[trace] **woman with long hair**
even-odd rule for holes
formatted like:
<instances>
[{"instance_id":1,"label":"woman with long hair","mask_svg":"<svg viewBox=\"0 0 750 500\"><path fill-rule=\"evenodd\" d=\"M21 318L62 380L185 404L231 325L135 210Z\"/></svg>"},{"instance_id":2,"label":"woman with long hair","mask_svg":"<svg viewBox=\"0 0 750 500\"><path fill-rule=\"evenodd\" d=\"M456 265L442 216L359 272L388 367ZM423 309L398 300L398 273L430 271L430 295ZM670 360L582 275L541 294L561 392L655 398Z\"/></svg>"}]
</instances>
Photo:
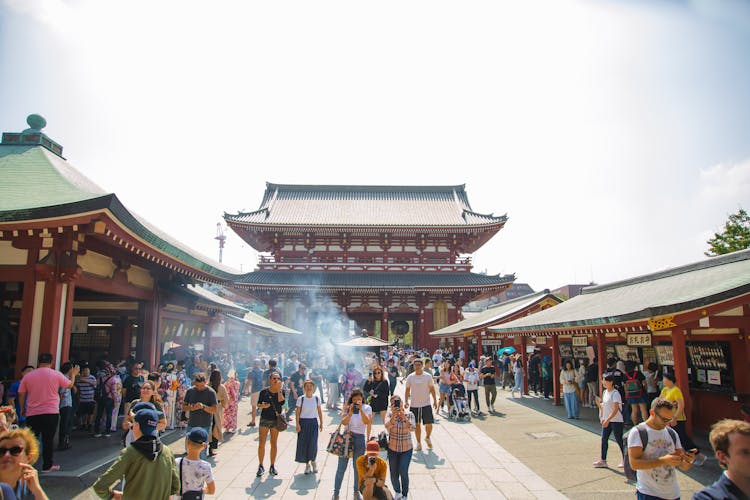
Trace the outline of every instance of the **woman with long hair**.
<instances>
[{"instance_id":1,"label":"woman with long hair","mask_svg":"<svg viewBox=\"0 0 750 500\"><path fill-rule=\"evenodd\" d=\"M296 420L297 442L295 460L297 462L306 464L305 469L305 474L318 473L316 459L318 449L317 446L319 431L323 430L323 420L322 415L321 402L318 396L314 394L316 386L312 380L306 380L303 384L304 394L298 397L296 403Z\"/></svg>"},{"instance_id":2,"label":"woman with long hair","mask_svg":"<svg viewBox=\"0 0 750 500\"><path fill-rule=\"evenodd\" d=\"M8 484L13 490L17 499L22 500L48 500L47 496L42 489L39 482L37 470L33 466L39 457L39 443L30 428L18 428L0 433L0 483Z\"/></svg>"},{"instance_id":3,"label":"woman with long hair","mask_svg":"<svg viewBox=\"0 0 750 500\"><path fill-rule=\"evenodd\" d=\"M238 426L237 425L238 403L240 392L240 384L237 378L236 372L230 368L228 380L225 382L224 386L228 399L228 403L226 408L223 412L223 425L227 432L234 434L237 430Z\"/></svg>"},{"instance_id":4,"label":"woman with long hair","mask_svg":"<svg viewBox=\"0 0 750 500\"><path fill-rule=\"evenodd\" d=\"M362 391L358 388L354 388L342 410L342 416L341 423L349 428L353 442L353 454L354 474L353 487L355 494L355 498L359 494L358 489L358 473L356 465L357 459L365 453L366 442L369 437L372 423L372 410L370 406L364 403L364 397ZM335 477L334 491L333 498L338 500L340 491L349 461L349 456L338 457L338 464Z\"/></svg>"},{"instance_id":5,"label":"woman with long hair","mask_svg":"<svg viewBox=\"0 0 750 500\"><path fill-rule=\"evenodd\" d=\"M446 414L450 416L450 397L449 399L452 372L450 364L448 360L444 360L441 365L438 378L439 382L439 391L440 397L438 405L438 409L442 409L444 401L447 406L447 410Z\"/></svg>"},{"instance_id":6,"label":"woman with long hair","mask_svg":"<svg viewBox=\"0 0 750 500\"><path fill-rule=\"evenodd\" d=\"M389 387L388 381L385 379L382 366L374 365L372 375L364 384L363 391L367 396L367 400L372 408L373 413L378 413L381 417L381 421L385 424L386 415L386 411L388 407Z\"/></svg>"},{"instance_id":7,"label":"woman with long hair","mask_svg":"<svg viewBox=\"0 0 750 500\"><path fill-rule=\"evenodd\" d=\"M577 394L578 383L577 382L577 374L573 366L573 362L569 359L564 362L564 367L560 374L559 378L563 391L564 402L567 414L567 418L572 419L579 419L579 410Z\"/></svg>"},{"instance_id":8,"label":"woman with long hair","mask_svg":"<svg viewBox=\"0 0 750 500\"><path fill-rule=\"evenodd\" d=\"M511 362L514 380L514 385L511 391L512 397L515 397L515 392L518 391L521 397L523 397L524 371L523 363L520 355L518 355L515 360Z\"/></svg>"},{"instance_id":9,"label":"woman with long hair","mask_svg":"<svg viewBox=\"0 0 750 500\"><path fill-rule=\"evenodd\" d=\"M391 409L388 414L385 426L388 432L388 459L391 481L395 492L402 498L407 498L409 490L409 476L408 472L413 452L413 446L411 436L416 426L414 414L410 411L405 411L403 403L399 395L394 395L391 399Z\"/></svg>"},{"instance_id":10,"label":"woman with long hair","mask_svg":"<svg viewBox=\"0 0 750 500\"><path fill-rule=\"evenodd\" d=\"M212 423L212 430L208 456L215 456L218 445L223 437L222 425L223 423L223 410L228 406L228 395L226 390L222 384L222 378L221 373L217 368L211 371L209 382L210 387L215 391L217 398L217 412L213 414Z\"/></svg>"},{"instance_id":11,"label":"woman with long hair","mask_svg":"<svg viewBox=\"0 0 750 500\"><path fill-rule=\"evenodd\" d=\"M614 388L614 379L613 375L608 373L604 375L602 384L604 388L602 398L596 396L595 400L599 410L599 418L602 426L601 439L601 450L600 459L594 462L593 466L597 468L606 468L607 464L606 460L608 451L609 437L613 433L620 450L620 458L624 450L623 435L623 430L622 399L619 391ZM622 468L624 465L621 459L618 467Z\"/></svg>"},{"instance_id":12,"label":"woman with long hair","mask_svg":"<svg viewBox=\"0 0 750 500\"><path fill-rule=\"evenodd\" d=\"M272 370L268 377L268 387L260 391L258 399L258 407L261 411L260 415L258 452L259 464L256 476L261 477L265 471L264 464L266 438L270 435L270 462L269 475L277 475L278 473L275 467L275 462L277 454L277 444L279 431L277 427L277 416L282 414L285 401L282 378L279 371Z\"/></svg>"}]
</instances>

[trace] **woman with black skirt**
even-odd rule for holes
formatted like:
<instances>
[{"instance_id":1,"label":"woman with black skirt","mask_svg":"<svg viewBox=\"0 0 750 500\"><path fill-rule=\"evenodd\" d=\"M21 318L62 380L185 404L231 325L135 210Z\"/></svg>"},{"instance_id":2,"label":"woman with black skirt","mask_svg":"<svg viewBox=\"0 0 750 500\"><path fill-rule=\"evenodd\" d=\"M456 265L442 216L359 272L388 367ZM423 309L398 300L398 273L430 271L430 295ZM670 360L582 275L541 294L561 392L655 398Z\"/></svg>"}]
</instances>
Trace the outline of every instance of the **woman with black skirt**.
<instances>
[{"instance_id":1,"label":"woman with black skirt","mask_svg":"<svg viewBox=\"0 0 750 500\"><path fill-rule=\"evenodd\" d=\"M380 366L376 366L371 375L365 383L362 391L367 395L367 402L371 407L373 414L379 413L381 417L381 421L385 424L386 412L388 407L389 389L389 383L384 377L383 370Z\"/></svg>"},{"instance_id":2,"label":"woman with black skirt","mask_svg":"<svg viewBox=\"0 0 750 500\"><path fill-rule=\"evenodd\" d=\"M296 406L296 422L297 440L296 455L295 462L306 463L305 474L317 473L316 457L318 449L317 445L319 432L323 430L323 425L321 403L319 397L314 395L315 389L315 383L311 380L306 380L303 385L304 394L297 399Z\"/></svg>"},{"instance_id":3,"label":"woman with black skirt","mask_svg":"<svg viewBox=\"0 0 750 500\"><path fill-rule=\"evenodd\" d=\"M258 400L258 407L261 411L259 428L259 439L258 452L259 464L256 476L261 477L265 471L263 464L264 460L266 439L270 432L270 462L269 475L277 475L278 472L275 467L275 461L277 453L277 444L279 431L277 427L277 415L282 415L283 407L285 400L282 388L283 384L279 372L273 371L269 376L269 387L260 392Z\"/></svg>"}]
</instances>

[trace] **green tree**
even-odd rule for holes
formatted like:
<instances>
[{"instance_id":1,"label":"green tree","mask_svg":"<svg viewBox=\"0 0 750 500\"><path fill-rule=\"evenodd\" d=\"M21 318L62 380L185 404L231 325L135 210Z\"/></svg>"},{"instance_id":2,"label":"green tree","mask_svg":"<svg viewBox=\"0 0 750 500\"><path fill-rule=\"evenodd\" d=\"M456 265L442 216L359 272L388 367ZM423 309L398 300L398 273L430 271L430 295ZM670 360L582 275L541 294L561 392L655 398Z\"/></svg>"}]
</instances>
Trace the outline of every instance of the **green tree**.
<instances>
[{"instance_id":1,"label":"green tree","mask_svg":"<svg viewBox=\"0 0 750 500\"><path fill-rule=\"evenodd\" d=\"M728 220L725 224L723 231L714 234L714 237L708 240L709 250L705 255L710 256L720 255L736 251L750 248L750 216L741 206L736 214L730 214Z\"/></svg>"}]
</instances>

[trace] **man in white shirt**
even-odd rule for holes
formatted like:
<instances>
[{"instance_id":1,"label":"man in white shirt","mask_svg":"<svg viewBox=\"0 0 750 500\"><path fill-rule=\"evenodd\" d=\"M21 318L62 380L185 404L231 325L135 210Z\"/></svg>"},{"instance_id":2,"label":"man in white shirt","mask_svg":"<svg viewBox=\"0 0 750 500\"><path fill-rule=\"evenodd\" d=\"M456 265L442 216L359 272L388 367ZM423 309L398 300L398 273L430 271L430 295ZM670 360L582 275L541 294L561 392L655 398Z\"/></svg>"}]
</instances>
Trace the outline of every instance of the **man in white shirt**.
<instances>
[{"instance_id":1,"label":"man in white shirt","mask_svg":"<svg viewBox=\"0 0 750 500\"><path fill-rule=\"evenodd\" d=\"M685 471L691 468L695 453L684 451L677 433L669 426L669 422L674 418L675 411L674 402L661 398L656 398L652 404L649 417L644 423L634 427L628 435L628 456L631 467L636 471L637 479L636 487L639 498L658 499L676 499L681 497L675 468L679 467ZM646 431L647 442L644 447L641 435L642 430Z\"/></svg>"},{"instance_id":2,"label":"man in white shirt","mask_svg":"<svg viewBox=\"0 0 750 500\"><path fill-rule=\"evenodd\" d=\"M425 424L426 434L425 440L429 449L432 449L432 443L430 438L434 421L432 410L430 403L430 394L432 397L434 410L437 410L438 404L433 378L430 374L424 373L423 368L423 361L420 357L413 361L414 371L406 378L405 385L405 408L410 409L415 416L416 424L415 433L417 444L414 451L421 451L421 424Z\"/></svg>"}]
</instances>

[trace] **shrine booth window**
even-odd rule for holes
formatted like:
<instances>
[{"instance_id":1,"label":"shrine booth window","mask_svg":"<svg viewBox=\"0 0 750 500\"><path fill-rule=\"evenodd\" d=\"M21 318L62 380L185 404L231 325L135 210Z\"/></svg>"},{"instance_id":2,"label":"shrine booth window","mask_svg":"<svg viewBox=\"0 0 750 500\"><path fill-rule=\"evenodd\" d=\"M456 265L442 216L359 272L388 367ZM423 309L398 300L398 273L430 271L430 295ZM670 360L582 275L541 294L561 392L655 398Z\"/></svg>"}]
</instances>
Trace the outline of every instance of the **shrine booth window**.
<instances>
[{"instance_id":1,"label":"shrine booth window","mask_svg":"<svg viewBox=\"0 0 750 500\"><path fill-rule=\"evenodd\" d=\"M686 343L689 373L689 384L691 389L715 392L735 392L729 342L705 342L695 341Z\"/></svg>"}]
</instances>

